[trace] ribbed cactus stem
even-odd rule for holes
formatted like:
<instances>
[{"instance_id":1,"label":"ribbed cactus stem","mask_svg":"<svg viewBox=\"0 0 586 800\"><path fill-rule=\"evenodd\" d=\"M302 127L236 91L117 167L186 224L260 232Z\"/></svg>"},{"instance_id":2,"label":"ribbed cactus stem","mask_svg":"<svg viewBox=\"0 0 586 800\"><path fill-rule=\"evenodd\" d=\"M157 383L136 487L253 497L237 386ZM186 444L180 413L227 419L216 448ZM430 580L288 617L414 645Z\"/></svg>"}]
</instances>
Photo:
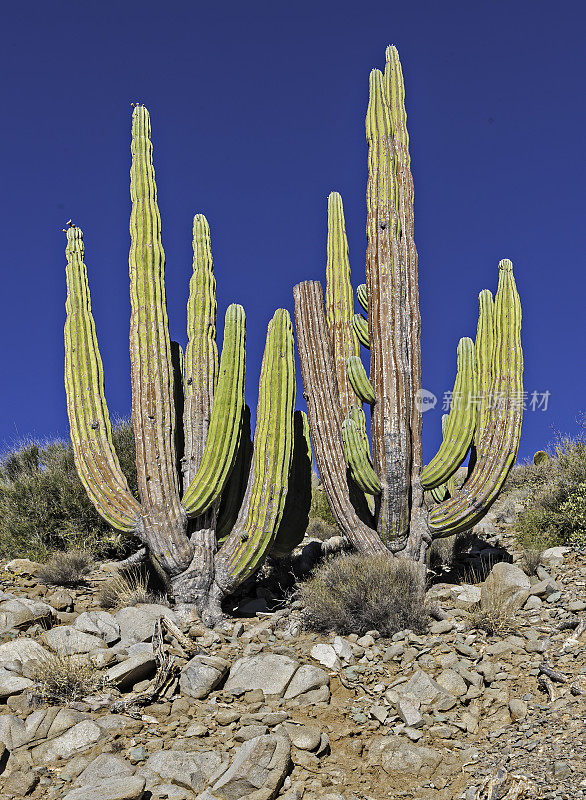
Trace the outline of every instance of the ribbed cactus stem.
<instances>
[{"instance_id":1,"label":"ribbed cactus stem","mask_svg":"<svg viewBox=\"0 0 586 800\"><path fill-rule=\"evenodd\" d=\"M140 505L132 495L113 446L111 425L104 392L104 373L96 335L84 256L83 234L80 228L72 226L67 229L66 257L67 261L66 276L67 282L66 321L64 330L65 346L65 382L70 430L76 468L91 501L106 521L118 530L129 533L139 531Z\"/></svg>"},{"instance_id":2,"label":"ribbed cactus stem","mask_svg":"<svg viewBox=\"0 0 586 800\"><path fill-rule=\"evenodd\" d=\"M490 420L491 414L491 388L493 376L494 341L494 305L492 293L488 290L482 290L479 295L479 314L475 346L476 352L477 389L478 399L478 419L474 437L474 445L478 455L482 455L479 451L484 432ZM484 444L488 444L487 439Z\"/></svg>"},{"instance_id":3,"label":"ribbed cactus stem","mask_svg":"<svg viewBox=\"0 0 586 800\"><path fill-rule=\"evenodd\" d=\"M359 488L368 494L375 495L380 494L381 486L379 479L373 469L367 437L362 435L362 431L353 418L347 418L342 425L342 434L345 456L353 479Z\"/></svg>"},{"instance_id":4,"label":"ribbed cactus stem","mask_svg":"<svg viewBox=\"0 0 586 800\"><path fill-rule=\"evenodd\" d=\"M462 463L468 451L473 437L477 419L476 402L475 346L470 338L466 337L460 340L457 350L457 372L452 395L452 402L441 445L436 455L421 473L421 481L424 489L432 489L446 482Z\"/></svg>"},{"instance_id":5,"label":"ribbed cactus stem","mask_svg":"<svg viewBox=\"0 0 586 800\"><path fill-rule=\"evenodd\" d=\"M370 349L370 342L367 319L361 314L355 314L352 319L353 328L356 335L361 344L368 349Z\"/></svg>"},{"instance_id":6,"label":"ribbed cactus stem","mask_svg":"<svg viewBox=\"0 0 586 800\"><path fill-rule=\"evenodd\" d=\"M189 517L195 517L205 512L220 495L226 484L236 456L239 441L244 403L245 373L245 338L246 334L244 309L239 304L232 304L226 311L224 330L224 339L213 408L203 456L199 467L183 497L183 507Z\"/></svg>"},{"instance_id":7,"label":"ribbed cactus stem","mask_svg":"<svg viewBox=\"0 0 586 800\"><path fill-rule=\"evenodd\" d=\"M363 364L360 356L353 356L348 359L347 366L348 377L356 395L365 403L372 404L376 401L374 391Z\"/></svg>"},{"instance_id":8,"label":"ribbed cactus stem","mask_svg":"<svg viewBox=\"0 0 586 800\"><path fill-rule=\"evenodd\" d=\"M269 324L261 370L252 466L247 489L236 525L224 544L216 560L216 580L225 592L238 585L253 573L261 563L274 539L284 511L292 453L293 431L293 414L295 399L295 368L293 335L291 321L287 311L279 309Z\"/></svg>"},{"instance_id":9,"label":"ribbed cactus stem","mask_svg":"<svg viewBox=\"0 0 586 800\"><path fill-rule=\"evenodd\" d=\"M130 346L132 396L132 416L137 452L137 474L143 523L151 549L169 574L175 574L188 567L192 553L185 531L186 519L180 504L175 447L175 418L173 406L173 375L164 281L165 260L161 239L161 226L152 156L150 119L146 107L139 105L134 108L132 123L132 158L130 191L132 204L130 224L131 245L129 255L131 309Z\"/></svg>"},{"instance_id":10,"label":"ribbed cactus stem","mask_svg":"<svg viewBox=\"0 0 586 800\"><path fill-rule=\"evenodd\" d=\"M336 371L342 413L345 417L358 400L347 375L347 358L359 355L359 346L352 323L354 302L350 274L350 266L342 199L338 192L332 192L328 198L328 215L327 260L326 266L327 284L325 300L326 306L326 315Z\"/></svg>"},{"instance_id":11,"label":"ribbed cactus stem","mask_svg":"<svg viewBox=\"0 0 586 800\"><path fill-rule=\"evenodd\" d=\"M356 292L358 301L365 312L368 313L368 293L367 289L366 284L360 284L357 288Z\"/></svg>"}]
</instances>

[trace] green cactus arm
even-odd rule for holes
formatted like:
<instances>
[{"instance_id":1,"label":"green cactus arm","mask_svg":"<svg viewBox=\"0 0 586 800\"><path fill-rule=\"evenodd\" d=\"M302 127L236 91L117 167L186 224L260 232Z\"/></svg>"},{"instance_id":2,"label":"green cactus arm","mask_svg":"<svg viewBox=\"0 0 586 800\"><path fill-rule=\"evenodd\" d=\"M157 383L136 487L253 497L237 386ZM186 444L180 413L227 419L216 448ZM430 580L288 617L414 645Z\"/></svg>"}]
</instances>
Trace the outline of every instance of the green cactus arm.
<instances>
[{"instance_id":1,"label":"green cactus arm","mask_svg":"<svg viewBox=\"0 0 586 800\"><path fill-rule=\"evenodd\" d=\"M370 404L375 402L375 397L371 382L368 377L360 356L353 356L348 359L347 366L347 370L348 378L354 390L355 394L359 397L361 401Z\"/></svg>"},{"instance_id":2,"label":"green cactus arm","mask_svg":"<svg viewBox=\"0 0 586 800\"><path fill-rule=\"evenodd\" d=\"M184 462L184 431L183 422L184 400L184 354L181 345L175 341L171 341L171 360L173 372L173 405L175 413L175 442L176 464L180 483L182 478L182 466Z\"/></svg>"},{"instance_id":3,"label":"green cactus arm","mask_svg":"<svg viewBox=\"0 0 586 800\"><path fill-rule=\"evenodd\" d=\"M372 495L380 494L381 484L373 468L368 443L367 437L362 435L359 425L351 418L347 418L342 424L342 437L345 455L353 480L362 491Z\"/></svg>"},{"instance_id":4,"label":"green cactus arm","mask_svg":"<svg viewBox=\"0 0 586 800\"><path fill-rule=\"evenodd\" d=\"M358 301L365 312L368 313L368 294L366 284L360 284L357 288L356 292Z\"/></svg>"},{"instance_id":5,"label":"green cactus arm","mask_svg":"<svg viewBox=\"0 0 586 800\"><path fill-rule=\"evenodd\" d=\"M338 525L343 533L360 552L385 552L385 548L376 532L368 523L370 516L362 494L347 477L347 467L341 437L342 418L338 398L336 375L327 328L322 287L319 281L306 281L294 286L295 315L298 349L307 404L312 445L317 466L331 510Z\"/></svg>"},{"instance_id":6,"label":"green cactus arm","mask_svg":"<svg viewBox=\"0 0 586 800\"><path fill-rule=\"evenodd\" d=\"M251 436L250 409L246 404L243 410L240 441L234 465L222 495L219 507L216 528L216 538L219 545L224 541L235 525L244 497L249 477L253 448Z\"/></svg>"},{"instance_id":7,"label":"green cactus arm","mask_svg":"<svg viewBox=\"0 0 586 800\"><path fill-rule=\"evenodd\" d=\"M140 505L130 491L113 445L111 425L105 397L103 366L98 346L84 256L83 234L80 228L72 226L67 230L66 267L67 293L64 335L65 345L65 384L72 445L77 471L90 499L102 517L117 530L128 533L138 532L141 513Z\"/></svg>"},{"instance_id":8,"label":"green cactus arm","mask_svg":"<svg viewBox=\"0 0 586 800\"><path fill-rule=\"evenodd\" d=\"M358 339L363 346L370 349L370 341L368 329L368 320L361 314L355 314L352 319L354 331Z\"/></svg>"},{"instance_id":9,"label":"green cactus arm","mask_svg":"<svg viewBox=\"0 0 586 800\"><path fill-rule=\"evenodd\" d=\"M387 546L394 547L406 541L409 531L409 502L411 483L412 440L410 426L413 405L411 368L407 352L419 344L412 341L412 331L406 316L407 294L405 271L400 243L401 229L398 188L399 178L396 171L391 112L384 78L380 70L371 70L370 89L366 123L366 134L368 143L367 234L366 282L368 291L371 358L371 380L377 401L373 408L371 429L374 467L382 485L377 525L379 534Z\"/></svg>"},{"instance_id":10,"label":"green cactus arm","mask_svg":"<svg viewBox=\"0 0 586 800\"><path fill-rule=\"evenodd\" d=\"M197 471L185 492L182 503L189 518L198 516L208 510L215 500L219 498L227 482L236 457L241 429L242 415L244 407L245 372L245 311L239 304L232 304L226 311L224 330L224 338L218 379L210 422L203 455Z\"/></svg>"},{"instance_id":11,"label":"green cactus arm","mask_svg":"<svg viewBox=\"0 0 586 800\"><path fill-rule=\"evenodd\" d=\"M283 558L289 555L302 541L308 526L312 494L312 460L309 427L307 416L303 411L296 410L294 414L293 437L293 452L288 491L282 518L274 540L271 546L270 555L276 558Z\"/></svg>"},{"instance_id":12,"label":"green cactus arm","mask_svg":"<svg viewBox=\"0 0 586 800\"><path fill-rule=\"evenodd\" d=\"M473 437L477 419L476 396L475 345L469 337L460 339L457 350L457 373L454 385L451 408L445 428L443 439L437 454L421 473L421 482L424 489L432 489L446 482L462 463L470 446Z\"/></svg>"},{"instance_id":13,"label":"green cactus arm","mask_svg":"<svg viewBox=\"0 0 586 800\"><path fill-rule=\"evenodd\" d=\"M429 492L435 502L439 503L451 497L455 494L455 478L453 473L445 483L431 489ZM445 437L449 414L444 414L441 421L442 429L442 436Z\"/></svg>"},{"instance_id":14,"label":"green cactus arm","mask_svg":"<svg viewBox=\"0 0 586 800\"><path fill-rule=\"evenodd\" d=\"M287 493L293 441L293 415L295 400L295 368L292 326L287 310L278 309L269 324L261 369L252 465L245 497L236 524L218 554L216 561L216 581L225 592L230 591L253 573L262 562L275 536L282 518Z\"/></svg>"},{"instance_id":15,"label":"green cactus arm","mask_svg":"<svg viewBox=\"0 0 586 800\"><path fill-rule=\"evenodd\" d=\"M514 279L512 263L507 258L499 263L499 283L494 305L494 321L493 376L491 384L492 407L489 421L484 430L482 439L479 445L479 456L471 476L454 496L431 511L429 518L430 531L433 537L446 536L472 527L486 512L498 495L516 458L520 439L523 411L523 355L521 345L521 306Z\"/></svg>"},{"instance_id":16,"label":"green cactus arm","mask_svg":"<svg viewBox=\"0 0 586 800\"><path fill-rule=\"evenodd\" d=\"M132 397L132 416L137 452L137 476L146 536L150 548L169 574L184 570L191 560L192 552L185 530L185 517L180 505L175 446L175 414L173 406L173 373L164 281L165 258L161 238L161 224L152 154L150 115L144 106L138 104L133 110L132 127L130 190L132 205L130 224L131 243L129 257L131 311L130 346Z\"/></svg>"},{"instance_id":17,"label":"green cactus arm","mask_svg":"<svg viewBox=\"0 0 586 800\"><path fill-rule=\"evenodd\" d=\"M484 431L490 419L491 414L490 403L490 397L492 378L492 364L494 345L494 304L492 294L489 290L482 290L479 295L479 314L475 346L476 354L477 387L478 399L478 419L474 436L474 446L477 451L483 437Z\"/></svg>"},{"instance_id":18,"label":"green cactus arm","mask_svg":"<svg viewBox=\"0 0 586 800\"><path fill-rule=\"evenodd\" d=\"M325 302L326 306L326 316L336 370L342 415L346 416L357 401L347 374L347 358L359 355L359 346L352 322L354 302L353 293L350 277L350 267L342 198L337 192L332 192L328 198L328 222Z\"/></svg>"},{"instance_id":19,"label":"green cactus arm","mask_svg":"<svg viewBox=\"0 0 586 800\"><path fill-rule=\"evenodd\" d=\"M218 352L216 342L216 283L214 275L209 225L205 217L199 213L193 219L193 270L187 307L187 330L188 342L185 355L185 393L183 423L185 439L185 456L183 462L183 482L185 487L191 483L203 458L212 412L218 369Z\"/></svg>"},{"instance_id":20,"label":"green cactus arm","mask_svg":"<svg viewBox=\"0 0 586 800\"><path fill-rule=\"evenodd\" d=\"M543 450L539 450L534 453L533 459L533 465L539 466L547 463L550 459L549 454Z\"/></svg>"}]
</instances>

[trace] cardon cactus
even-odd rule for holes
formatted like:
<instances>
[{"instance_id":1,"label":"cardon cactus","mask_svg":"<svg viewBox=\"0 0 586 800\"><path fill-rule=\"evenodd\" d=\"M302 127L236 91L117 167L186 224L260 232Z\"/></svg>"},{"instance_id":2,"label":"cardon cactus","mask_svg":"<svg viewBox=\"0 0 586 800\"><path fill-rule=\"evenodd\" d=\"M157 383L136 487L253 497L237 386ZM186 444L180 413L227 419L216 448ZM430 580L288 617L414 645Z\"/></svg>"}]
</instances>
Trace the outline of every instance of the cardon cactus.
<instances>
[{"instance_id":1,"label":"cardon cactus","mask_svg":"<svg viewBox=\"0 0 586 800\"><path fill-rule=\"evenodd\" d=\"M164 256L152 154L149 115L144 105L134 107L132 127L130 287L131 305L130 340L132 407L140 501L131 494L114 450L104 390L104 377L91 307L81 230L72 224L67 231L67 288L65 336L65 380L71 435L77 469L90 498L101 515L117 530L135 534L145 545L144 553L156 560L168 579L170 592L177 603L193 604L205 622L213 623L219 619L221 598L252 574L275 545L279 555L298 542L298 531L285 533L288 492L297 497L296 515L310 503L305 472L311 470L305 423L300 413L294 416L295 378L293 330L287 310L278 309L269 324L261 370L254 442L251 446L247 429L250 415L244 401L245 363L245 315L242 306L230 305L226 312L222 353L218 364L215 284L209 227L204 216L196 215L193 225L193 268L187 312L187 344L185 356L169 336L164 279Z\"/></svg>"},{"instance_id":2,"label":"cardon cactus","mask_svg":"<svg viewBox=\"0 0 586 800\"><path fill-rule=\"evenodd\" d=\"M354 547L363 552L388 552L422 562L432 540L469 528L483 516L497 496L517 455L522 419L522 354L520 338L521 310L510 260L500 261L497 297L485 290L479 294L480 309L476 339L462 338L457 349L457 372L450 413L444 424L444 437L438 453L425 468L422 462L421 364L417 253L414 242L413 191L401 64L395 47L387 48L385 71L372 70L366 125L368 156L366 283L359 286L356 295L366 315L355 313L341 195L332 192L328 202L327 280L325 298L319 281L305 281L294 288L297 338L314 452L321 479L336 520ZM457 492L451 478L470 452L468 478ZM364 423L363 403L370 404L372 456ZM358 355L359 343L370 349L370 375L366 371ZM423 501L425 489L439 502L428 512Z\"/></svg>"}]
</instances>

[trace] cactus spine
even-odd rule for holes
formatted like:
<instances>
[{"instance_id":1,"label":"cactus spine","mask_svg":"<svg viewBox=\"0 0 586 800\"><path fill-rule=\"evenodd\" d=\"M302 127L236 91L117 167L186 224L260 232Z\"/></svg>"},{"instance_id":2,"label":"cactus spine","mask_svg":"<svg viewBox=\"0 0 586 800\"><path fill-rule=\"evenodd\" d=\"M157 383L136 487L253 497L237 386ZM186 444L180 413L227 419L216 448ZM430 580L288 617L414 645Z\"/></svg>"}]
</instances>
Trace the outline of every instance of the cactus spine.
<instances>
[{"instance_id":1,"label":"cactus spine","mask_svg":"<svg viewBox=\"0 0 586 800\"><path fill-rule=\"evenodd\" d=\"M219 365L216 341L216 298L209 228L206 218L197 214L193 226L194 258L188 305L188 342L184 359L179 345L170 341L164 283L165 264L152 154L149 114L143 105L133 111L132 140L130 250L132 417L135 436L140 503L131 495L114 450L104 390L104 377L91 308L81 229L73 226L67 230L67 316L65 326L65 381L72 442L77 470L97 510L117 530L136 533L164 572L175 601L194 605L206 623L214 624L221 615L220 600L260 566L283 523L292 461L295 391L292 326L287 311L278 310L269 325L261 375L252 468L248 448L247 415L244 403L245 355L245 313L240 305L231 305L226 312L223 347ZM218 511L223 511L221 536L225 545L218 547ZM303 470L303 450L299 451L297 470ZM311 468L306 446L305 459Z\"/></svg>"},{"instance_id":2,"label":"cactus spine","mask_svg":"<svg viewBox=\"0 0 586 800\"><path fill-rule=\"evenodd\" d=\"M373 70L370 76L370 94L366 120L368 155L366 283L357 287L357 299L369 318L353 313L349 267L338 260L338 272L329 257L345 226L340 196L334 192L328 205L328 260L326 297L341 298L337 305L327 302L325 315L321 285L313 280L298 284L294 290L297 337L314 451L321 479L337 522L356 548L365 552L387 551L422 561L433 538L450 535L471 526L484 515L499 492L517 454L522 420L522 354L520 340L521 311L510 260L499 263L499 286L494 305L490 291L482 291L476 342L464 337L458 346L458 368L454 391L454 403L445 424L442 445L428 466L423 470L421 440L422 415L417 403L421 385L420 321L418 290L418 260L414 242L413 191L401 65L396 48L388 47L385 71ZM348 381L359 401L371 404L372 459L354 407L349 411L345 400ZM370 348L370 380L347 334L345 370L335 344L338 329L350 332L349 319L357 341ZM453 475L471 450L469 477L459 491L455 490ZM423 490L430 490L439 504L428 513L423 503ZM374 516L365 512L364 493L375 495Z\"/></svg>"}]
</instances>

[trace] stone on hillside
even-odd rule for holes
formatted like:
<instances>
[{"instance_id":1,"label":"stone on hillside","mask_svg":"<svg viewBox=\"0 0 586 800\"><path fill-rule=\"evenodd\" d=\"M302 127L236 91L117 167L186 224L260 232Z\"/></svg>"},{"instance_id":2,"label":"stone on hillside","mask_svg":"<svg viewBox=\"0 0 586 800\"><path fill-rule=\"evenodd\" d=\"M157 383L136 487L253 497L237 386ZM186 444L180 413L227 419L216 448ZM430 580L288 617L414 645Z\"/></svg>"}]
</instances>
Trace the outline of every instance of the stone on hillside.
<instances>
[{"instance_id":1,"label":"stone on hillside","mask_svg":"<svg viewBox=\"0 0 586 800\"><path fill-rule=\"evenodd\" d=\"M506 613L514 613L524 605L530 594L531 582L527 575L516 565L505 562L498 562L492 569L481 588L481 607L490 609L497 605Z\"/></svg>"},{"instance_id":2,"label":"stone on hillside","mask_svg":"<svg viewBox=\"0 0 586 800\"><path fill-rule=\"evenodd\" d=\"M331 645L325 644L318 644L311 648L311 656L321 664L331 669L338 669L341 665L336 650Z\"/></svg>"},{"instance_id":3,"label":"stone on hillside","mask_svg":"<svg viewBox=\"0 0 586 800\"><path fill-rule=\"evenodd\" d=\"M66 625L56 627L44 632L41 637L42 641L56 653L65 655L86 654L95 650L108 647L102 638L85 633L72 626Z\"/></svg>"},{"instance_id":4,"label":"stone on hillside","mask_svg":"<svg viewBox=\"0 0 586 800\"><path fill-rule=\"evenodd\" d=\"M116 613L115 618L120 628L120 635L122 643L129 645L138 642L151 641L153 634L155 621L162 616L168 618L176 624L180 623L177 616L172 610L165 606L157 604L140 604L140 605L122 608Z\"/></svg>"},{"instance_id":5,"label":"stone on hillside","mask_svg":"<svg viewBox=\"0 0 586 800\"><path fill-rule=\"evenodd\" d=\"M403 722L408 726L416 729L422 726L423 722L423 717L415 704L407 697L400 696L396 704L396 711Z\"/></svg>"},{"instance_id":6,"label":"stone on hillside","mask_svg":"<svg viewBox=\"0 0 586 800\"><path fill-rule=\"evenodd\" d=\"M18 638L0 645L0 666L9 663L20 662L23 668L31 662L36 662L41 661L49 657L49 652L41 645L31 638Z\"/></svg>"},{"instance_id":7,"label":"stone on hillside","mask_svg":"<svg viewBox=\"0 0 586 800\"><path fill-rule=\"evenodd\" d=\"M196 655L182 669L180 680L180 689L182 694L198 699L204 699L221 681L228 672L230 663L216 656Z\"/></svg>"},{"instance_id":8,"label":"stone on hillside","mask_svg":"<svg viewBox=\"0 0 586 800\"><path fill-rule=\"evenodd\" d=\"M3 781L2 788L4 793L11 798L24 797L33 791L39 781L39 776L29 769L27 770L18 770L13 772Z\"/></svg>"},{"instance_id":9,"label":"stone on hillside","mask_svg":"<svg viewBox=\"0 0 586 800\"><path fill-rule=\"evenodd\" d=\"M467 691L467 685L464 679L454 670L450 669L446 669L439 674L437 678L437 683L453 696L457 697L461 697L465 695Z\"/></svg>"},{"instance_id":10,"label":"stone on hillside","mask_svg":"<svg viewBox=\"0 0 586 800\"><path fill-rule=\"evenodd\" d=\"M17 558L8 562L5 566L6 570L16 574L19 574L31 576L35 576L41 567L41 564L30 560L26 558Z\"/></svg>"},{"instance_id":11,"label":"stone on hillside","mask_svg":"<svg viewBox=\"0 0 586 800\"><path fill-rule=\"evenodd\" d=\"M128 762L121 758L112 754L106 753L102 753L93 760L90 763L80 774L75 781L75 786L88 786L108 778L117 778L130 776L134 774L135 770Z\"/></svg>"},{"instance_id":12,"label":"stone on hillside","mask_svg":"<svg viewBox=\"0 0 586 800\"><path fill-rule=\"evenodd\" d=\"M72 626L85 633L100 637L109 645L118 641L120 637L120 627L113 615L106 611L102 610L92 610L79 615Z\"/></svg>"},{"instance_id":13,"label":"stone on hillside","mask_svg":"<svg viewBox=\"0 0 586 800\"><path fill-rule=\"evenodd\" d=\"M513 720L522 720L526 717L528 712L528 708L527 704L524 700L520 699L512 699L509 703L509 711Z\"/></svg>"},{"instance_id":14,"label":"stone on hillside","mask_svg":"<svg viewBox=\"0 0 586 800\"><path fill-rule=\"evenodd\" d=\"M135 684L152 676L155 671L156 663L154 655L147 653L142 653L130 657L108 669L105 674L105 679L114 684L122 691L128 690Z\"/></svg>"},{"instance_id":15,"label":"stone on hillside","mask_svg":"<svg viewBox=\"0 0 586 800\"><path fill-rule=\"evenodd\" d=\"M292 699L311 691L324 687L329 687L330 683L330 678L326 671L318 667L307 664L301 666L295 673L285 693L285 699Z\"/></svg>"},{"instance_id":16,"label":"stone on hillside","mask_svg":"<svg viewBox=\"0 0 586 800\"><path fill-rule=\"evenodd\" d=\"M411 678L408 682L400 686L400 694L413 698L421 704L426 705L430 705L444 699L455 699L446 689L428 675L422 670L418 670Z\"/></svg>"},{"instance_id":17,"label":"stone on hillside","mask_svg":"<svg viewBox=\"0 0 586 800\"><path fill-rule=\"evenodd\" d=\"M94 744L104 737L104 731L97 723L89 719L85 719L72 727L63 734L34 748L31 754L34 761L40 764L50 762L60 758L69 758L74 754Z\"/></svg>"},{"instance_id":18,"label":"stone on hillside","mask_svg":"<svg viewBox=\"0 0 586 800\"><path fill-rule=\"evenodd\" d=\"M196 792L200 792L204 790L208 781L227 761L225 754L213 750L197 752L170 749L168 750L160 750L151 755L137 773L147 778L147 789L161 782L177 784Z\"/></svg>"},{"instance_id":19,"label":"stone on hillside","mask_svg":"<svg viewBox=\"0 0 586 800\"><path fill-rule=\"evenodd\" d=\"M369 748L369 762L371 766L381 766L389 775L421 776L425 777L429 775L435 770L442 760L442 754L438 750L409 742L403 737L396 735L375 737Z\"/></svg>"},{"instance_id":20,"label":"stone on hillside","mask_svg":"<svg viewBox=\"0 0 586 800\"><path fill-rule=\"evenodd\" d=\"M48 596L46 598L48 604L52 606L56 611L69 612L73 610L74 601L71 594L63 589L57 589Z\"/></svg>"},{"instance_id":21,"label":"stone on hillside","mask_svg":"<svg viewBox=\"0 0 586 800\"><path fill-rule=\"evenodd\" d=\"M27 678L18 675L13 672L3 668L0 668L0 699L4 700L8 697L20 693L33 685L33 681Z\"/></svg>"},{"instance_id":22,"label":"stone on hillside","mask_svg":"<svg viewBox=\"0 0 586 800\"><path fill-rule=\"evenodd\" d=\"M570 551L570 547L560 546L545 549L541 555L541 563L547 566L561 566L563 563L565 555Z\"/></svg>"},{"instance_id":23,"label":"stone on hillside","mask_svg":"<svg viewBox=\"0 0 586 800\"><path fill-rule=\"evenodd\" d=\"M121 776L107 779L77 788L69 792L64 796L63 800L140 800L144 797L145 779L139 776Z\"/></svg>"},{"instance_id":24,"label":"stone on hillside","mask_svg":"<svg viewBox=\"0 0 586 800\"><path fill-rule=\"evenodd\" d=\"M349 664L354 662L354 655L350 643L345 639L339 636L335 636L333 643L333 647L335 652L342 661Z\"/></svg>"},{"instance_id":25,"label":"stone on hillside","mask_svg":"<svg viewBox=\"0 0 586 800\"><path fill-rule=\"evenodd\" d=\"M226 692L232 692L236 690L249 691L259 689L266 695L282 696L298 668L298 662L288 656L274 653L263 653L253 656L246 656L237 660L232 666L225 688Z\"/></svg>"},{"instance_id":26,"label":"stone on hillside","mask_svg":"<svg viewBox=\"0 0 586 800\"><path fill-rule=\"evenodd\" d=\"M463 584L455 587L451 590L452 598L456 607L465 610L469 610L481 602L481 590L479 586L467 584Z\"/></svg>"},{"instance_id":27,"label":"stone on hillside","mask_svg":"<svg viewBox=\"0 0 586 800\"><path fill-rule=\"evenodd\" d=\"M35 623L48 623L53 619L54 609L46 603L36 600L20 597L8 596L10 599L4 599L0 604L0 633L3 633L14 628L18 629L27 627Z\"/></svg>"},{"instance_id":28,"label":"stone on hillside","mask_svg":"<svg viewBox=\"0 0 586 800\"><path fill-rule=\"evenodd\" d=\"M318 727L309 725L302 725L285 722L279 728L279 732L284 731L291 741L292 745L301 750L310 751L314 751L319 748L321 741L321 732Z\"/></svg>"},{"instance_id":29,"label":"stone on hillside","mask_svg":"<svg viewBox=\"0 0 586 800\"><path fill-rule=\"evenodd\" d=\"M279 792L290 766L291 746L288 737L270 734L246 741L236 752L233 762L212 788L212 792L224 800L240 800L262 790L263 800L272 800Z\"/></svg>"}]
</instances>

